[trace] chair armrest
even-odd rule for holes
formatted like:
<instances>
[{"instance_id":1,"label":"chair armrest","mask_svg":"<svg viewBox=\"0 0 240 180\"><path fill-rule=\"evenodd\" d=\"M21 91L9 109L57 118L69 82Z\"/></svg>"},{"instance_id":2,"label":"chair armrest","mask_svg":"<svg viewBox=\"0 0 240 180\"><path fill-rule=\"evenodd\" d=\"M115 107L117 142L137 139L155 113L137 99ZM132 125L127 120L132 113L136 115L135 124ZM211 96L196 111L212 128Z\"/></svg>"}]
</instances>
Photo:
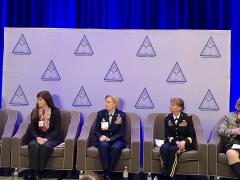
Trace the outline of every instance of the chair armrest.
<instances>
[{"instance_id":1,"label":"chair armrest","mask_svg":"<svg viewBox=\"0 0 240 180\"><path fill-rule=\"evenodd\" d=\"M28 143L28 136L27 132L29 124L29 123L26 122L21 124L16 134L12 137L11 144L11 166L15 168L19 168L19 158L20 150L20 146L29 144Z\"/></svg>"},{"instance_id":2,"label":"chair armrest","mask_svg":"<svg viewBox=\"0 0 240 180\"><path fill-rule=\"evenodd\" d=\"M76 137L78 128L80 121L80 114L82 113L75 111L71 111L71 121L68 128L67 134L65 138L65 141L69 139L72 140L74 140Z\"/></svg>"},{"instance_id":3,"label":"chair armrest","mask_svg":"<svg viewBox=\"0 0 240 180\"><path fill-rule=\"evenodd\" d=\"M152 158L152 150L154 146L154 139L153 135L154 131L154 126L156 118L158 114L156 113L151 113L147 118L146 123L145 121L144 135L143 152L143 171L146 172L152 172L151 164Z\"/></svg>"},{"instance_id":4,"label":"chair armrest","mask_svg":"<svg viewBox=\"0 0 240 180\"><path fill-rule=\"evenodd\" d=\"M7 118L7 119L3 132L2 136L1 151L1 159L0 163L1 167L10 167L11 163L10 162L11 153L10 155L11 147L11 138L14 131L15 125L17 118L17 111L8 109L3 109L5 110L0 110L6 112Z\"/></svg>"},{"instance_id":5,"label":"chair armrest","mask_svg":"<svg viewBox=\"0 0 240 180\"><path fill-rule=\"evenodd\" d=\"M75 111L71 111L71 121L68 128L67 134L64 141L65 142L64 155L65 160L64 163L64 169L69 169L69 170L73 169L74 155L74 149L76 142L76 138L78 127L80 120L80 112Z\"/></svg>"},{"instance_id":6,"label":"chair armrest","mask_svg":"<svg viewBox=\"0 0 240 180\"><path fill-rule=\"evenodd\" d=\"M2 136L1 149L1 167L10 167L11 163L10 162L11 153L10 155L11 147L11 138L15 124L16 123L11 122L9 123L7 122L5 126L4 131Z\"/></svg>"},{"instance_id":7,"label":"chair armrest","mask_svg":"<svg viewBox=\"0 0 240 180\"><path fill-rule=\"evenodd\" d=\"M217 131L217 130L216 126L212 131L211 137L208 144L208 172L209 176L216 176L217 174L217 161L218 155L220 151L220 138Z\"/></svg>"},{"instance_id":8,"label":"chair armrest","mask_svg":"<svg viewBox=\"0 0 240 180\"><path fill-rule=\"evenodd\" d=\"M203 175L207 175L208 167L207 169L208 163L208 147L207 142L204 131L199 118L195 115L192 115L194 120L193 123L194 123L194 127L196 134L197 148L199 160L199 174Z\"/></svg>"},{"instance_id":9,"label":"chair armrest","mask_svg":"<svg viewBox=\"0 0 240 180\"><path fill-rule=\"evenodd\" d=\"M17 111L8 109L3 110L6 111L7 115L7 121L5 126L4 129L3 133L2 138L5 137L11 137L13 133L17 119Z\"/></svg>"},{"instance_id":10,"label":"chair armrest","mask_svg":"<svg viewBox=\"0 0 240 180\"><path fill-rule=\"evenodd\" d=\"M96 113L94 112L95 113L91 113L87 119L86 121L85 119L84 125L83 125L81 133L77 141L77 159L76 166L77 170L85 170L86 168L86 154L87 148L90 144L89 139L90 134L93 123L94 122L96 117Z\"/></svg>"},{"instance_id":11,"label":"chair armrest","mask_svg":"<svg viewBox=\"0 0 240 180\"><path fill-rule=\"evenodd\" d=\"M135 113L127 113L130 115L131 119L131 170L132 174L133 172L138 173L140 169L140 123L139 116Z\"/></svg>"}]
</instances>

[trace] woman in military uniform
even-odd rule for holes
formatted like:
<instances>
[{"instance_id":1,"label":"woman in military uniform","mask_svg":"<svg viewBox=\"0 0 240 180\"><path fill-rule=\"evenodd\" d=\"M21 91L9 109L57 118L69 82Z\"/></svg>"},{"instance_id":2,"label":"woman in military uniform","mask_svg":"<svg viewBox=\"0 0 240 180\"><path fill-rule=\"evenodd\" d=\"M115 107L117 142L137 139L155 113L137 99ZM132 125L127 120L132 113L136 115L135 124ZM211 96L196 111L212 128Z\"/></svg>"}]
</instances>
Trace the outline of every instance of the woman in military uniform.
<instances>
[{"instance_id":1,"label":"woman in military uniform","mask_svg":"<svg viewBox=\"0 0 240 180\"><path fill-rule=\"evenodd\" d=\"M161 163L163 170L163 174L165 179L175 179L175 171L177 164L177 157L180 153L185 151L192 150L194 147L194 143L196 143L196 138L195 131L192 120L192 116L183 112L184 108L184 101L180 98L174 98L170 99L170 113L165 116L164 125L164 132L165 140L164 144L160 147L160 157Z\"/></svg>"},{"instance_id":2,"label":"woman in military uniform","mask_svg":"<svg viewBox=\"0 0 240 180\"><path fill-rule=\"evenodd\" d=\"M96 147L97 145L101 161L105 179L110 179L109 175L112 171L115 165L121 154L122 149L126 146L124 141L123 140L124 134L125 136L126 122L126 114L122 111L118 109L117 109L119 105L119 99L114 96L108 95L105 97L106 109L101 110L97 114L95 132L95 134L97 142Z\"/></svg>"},{"instance_id":3,"label":"woman in military uniform","mask_svg":"<svg viewBox=\"0 0 240 180\"><path fill-rule=\"evenodd\" d=\"M236 112L232 112L226 115L225 114L224 120L220 126L219 129L219 135L223 137L224 149L225 152L228 160L229 165L239 178L240 178L240 166L239 149L232 149L233 144L237 144L240 145L240 98L239 98L236 103L235 107L237 111Z\"/></svg>"}]
</instances>

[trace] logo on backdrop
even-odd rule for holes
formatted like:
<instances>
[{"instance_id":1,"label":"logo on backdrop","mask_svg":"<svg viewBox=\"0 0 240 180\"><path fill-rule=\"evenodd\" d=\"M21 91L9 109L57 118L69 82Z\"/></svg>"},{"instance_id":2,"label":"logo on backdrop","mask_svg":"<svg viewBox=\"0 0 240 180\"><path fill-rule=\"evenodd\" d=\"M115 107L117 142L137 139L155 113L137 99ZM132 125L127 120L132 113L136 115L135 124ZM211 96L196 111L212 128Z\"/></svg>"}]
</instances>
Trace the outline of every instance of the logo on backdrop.
<instances>
[{"instance_id":1,"label":"logo on backdrop","mask_svg":"<svg viewBox=\"0 0 240 180\"><path fill-rule=\"evenodd\" d=\"M52 60L51 60L46 69L44 73L41 78L43 81L59 81L61 79L55 66Z\"/></svg>"},{"instance_id":2,"label":"logo on backdrop","mask_svg":"<svg viewBox=\"0 0 240 180\"><path fill-rule=\"evenodd\" d=\"M200 56L202 57L209 58L217 58L221 57L221 55L212 37L210 35L210 37L203 50L202 51Z\"/></svg>"},{"instance_id":3,"label":"logo on backdrop","mask_svg":"<svg viewBox=\"0 0 240 180\"><path fill-rule=\"evenodd\" d=\"M92 106L92 105L83 86L82 86L79 91L72 105L73 106Z\"/></svg>"},{"instance_id":4,"label":"logo on backdrop","mask_svg":"<svg viewBox=\"0 0 240 180\"><path fill-rule=\"evenodd\" d=\"M137 53L137 56L140 57L155 57L156 55L156 54L152 45L148 37L149 36L146 36L142 44Z\"/></svg>"},{"instance_id":5,"label":"logo on backdrop","mask_svg":"<svg viewBox=\"0 0 240 180\"><path fill-rule=\"evenodd\" d=\"M94 54L90 45L90 43L89 43L87 38L86 35L84 35L76 50L75 49L75 53L73 53L77 56L92 56Z\"/></svg>"},{"instance_id":6,"label":"logo on backdrop","mask_svg":"<svg viewBox=\"0 0 240 180\"><path fill-rule=\"evenodd\" d=\"M12 98L9 104L17 106L22 106L29 105L29 104L25 95L21 87L21 85L19 85Z\"/></svg>"},{"instance_id":7,"label":"logo on backdrop","mask_svg":"<svg viewBox=\"0 0 240 180\"><path fill-rule=\"evenodd\" d=\"M119 82L123 81L123 79L118 67L115 61L114 61L107 73L104 79L105 81L110 82Z\"/></svg>"},{"instance_id":8,"label":"logo on backdrop","mask_svg":"<svg viewBox=\"0 0 240 180\"><path fill-rule=\"evenodd\" d=\"M215 111L219 110L219 106L218 106L212 93L209 88L208 90L199 107L200 110L207 111Z\"/></svg>"},{"instance_id":9,"label":"logo on backdrop","mask_svg":"<svg viewBox=\"0 0 240 180\"><path fill-rule=\"evenodd\" d=\"M186 79L178 63L178 61L174 66L166 81L169 82L174 82L172 83L177 82L185 83L186 81Z\"/></svg>"},{"instance_id":10,"label":"logo on backdrop","mask_svg":"<svg viewBox=\"0 0 240 180\"><path fill-rule=\"evenodd\" d=\"M154 107L154 105L146 89L147 88L144 88L139 98L138 99L138 100L135 105L135 108L140 109L153 109Z\"/></svg>"},{"instance_id":11,"label":"logo on backdrop","mask_svg":"<svg viewBox=\"0 0 240 180\"><path fill-rule=\"evenodd\" d=\"M20 38L14 48L12 52L14 55L30 55L31 53L31 51L26 40L25 36L22 34Z\"/></svg>"}]
</instances>

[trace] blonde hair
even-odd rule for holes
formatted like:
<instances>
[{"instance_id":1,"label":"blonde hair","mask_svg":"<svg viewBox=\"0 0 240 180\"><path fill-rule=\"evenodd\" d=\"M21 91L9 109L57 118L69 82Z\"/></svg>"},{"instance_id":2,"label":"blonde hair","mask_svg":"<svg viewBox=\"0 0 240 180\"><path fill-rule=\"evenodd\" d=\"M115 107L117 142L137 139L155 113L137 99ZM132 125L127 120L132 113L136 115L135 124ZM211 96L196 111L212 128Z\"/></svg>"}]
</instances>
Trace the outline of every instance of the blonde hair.
<instances>
[{"instance_id":1,"label":"blonde hair","mask_svg":"<svg viewBox=\"0 0 240 180\"><path fill-rule=\"evenodd\" d=\"M118 108L120 103L120 99L116 96L110 95L106 95L105 98L105 100L110 97L111 98L112 98L114 105L115 103L116 108Z\"/></svg>"},{"instance_id":2,"label":"blonde hair","mask_svg":"<svg viewBox=\"0 0 240 180\"><path fill-rule=\"evenodd\" d=\"M171 98L170 101L171 103L175 104L183 109L180 110L184 110L184 102L182 98Z\"/></svg>"},{"instance_id":3,"label":"blonde hair","mask_svg":"<svg viewBox=\"0 0 240 180\"><path fill-rule=\"evenodd\" d=\"M240 98L238 98L236 102L235 109L236 107L236 110L240 111Z\"/></svg>"}]
</instances>

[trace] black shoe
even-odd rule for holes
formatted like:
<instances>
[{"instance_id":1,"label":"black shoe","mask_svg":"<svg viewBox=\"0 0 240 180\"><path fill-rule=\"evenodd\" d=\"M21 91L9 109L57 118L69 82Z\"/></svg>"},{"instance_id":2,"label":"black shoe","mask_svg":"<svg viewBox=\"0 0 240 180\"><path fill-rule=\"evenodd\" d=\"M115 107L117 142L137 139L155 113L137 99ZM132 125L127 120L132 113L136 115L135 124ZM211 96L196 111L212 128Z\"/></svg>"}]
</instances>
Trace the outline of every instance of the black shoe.
<instances>
[{"instance_id":1,"label":"black shoe","mask_svg":"<svg viewBox=\"0 0 240 180\"><path fill-rule=\"evenodd\" d=\"M110 180L110 176L109 175L105 175L104 178L106 180Z\"/></svg>"},{"instance_id":2,"label":"black shoe","mask_svg":"<svg viewBox=\"0 0 240 180\"><path fill-rule=\"evenodd\" d=\"M160 179L163 180L168 180L168 176L164 174L163 173Z\"/></svg>"},{"instance_id":3,"label":"black shoe","mask_svg":"<svg viewBox=\"0 0 240 180\"><path fill-rule=\"evenodd\" d=\"M34 180L41 180L41 177L38 175L37 174L34 178Z\"/></svg>"},{"instance_id":4,"label":"black shoe","mask_svg":"<svg viewBox=\"0 0 240 180\"><path fill-rule=\"evenodd\" d=\"M32 175L33 174L28 174L24 176L23 179L26 180L33 180L34 179Z\"/></svg>"}]
</instances>

